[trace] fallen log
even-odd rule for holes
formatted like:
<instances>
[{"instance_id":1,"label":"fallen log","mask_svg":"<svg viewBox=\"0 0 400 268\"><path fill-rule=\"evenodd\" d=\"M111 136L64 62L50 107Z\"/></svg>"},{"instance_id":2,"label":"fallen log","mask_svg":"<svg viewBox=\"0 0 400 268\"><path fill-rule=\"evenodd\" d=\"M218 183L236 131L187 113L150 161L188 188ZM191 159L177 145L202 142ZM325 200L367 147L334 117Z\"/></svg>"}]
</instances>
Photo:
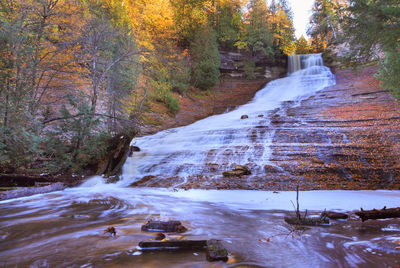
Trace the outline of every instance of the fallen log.
<instances>
[{"instance_id":1,"label":"fallen log","mask_svg":"<svg viewBox=\"0 0 400 268\"><path fill-rule=\"evenodd\" d=\"M361 218L362 222L363 222L370 219L377 219L396 218L400 218L400 207L394 208L388 208L384 207L383 209L378 209L368 210L364 211L363 209L355 213L355 214Z\"/></svg>"},{"instance_id":2,"label":"fallen log","mask_svg":"<svg viewBox=\"0 0 400 268\"><path fill-rule=\"evenodd\" d=\"M315 226L328 225L330 220L324 217L323 218L317 217L297 218L299 217L285 217L284 219L286 223L293 225L310 226Z\"/></svg>"},{"instance_id":3,"label":"fallen log","mask_svg":"<svg viewBox=\"0 0 400 268\"><path fill-rule=\"evenodd\" d=\"M181 250L205 250L207 246L207 240L172 240L168 241L143 241L139 242L139 247L144 251L160 251Z\"/></svg>"},{"instance_id":4,"label":"fallen log","mask_svg":"<svg viewBox=\"0 0 400 268\"><path fill-rule=\"evenodd\" d=\"M200 251L206 251L206 256L208 261L222 261L226 262L228 259L228 252L226 248L222 244L220 240L212 239L210 240L181 240L157 241L141 241L138 245L141 251L149 252L160 251L188 251L193 250Z\"/></svg>"},{"instance_id":5,"label":"fallen log","mask_svg":"<svg viewBox=\"0 0 400 268\"><path fill-rule=\"evenodd\" d=\"M321 214L321 217L326 217L330 219L347 219L348 217L348 215L344 213L335 212L331 211L326 211Z\"/></svg>"},{"instance_id":6,"label":"fallen log","mask_svg":"<svg viewBox=\"0 0 400 268\"><path fill-rule=\"evenodd\" d=\"M157 232L175 232L182 233L188 230L182 225L180 221L155 221L149 220L146 224L142 225L141 229L142 231Z\"/></svg>"}]
</instances>

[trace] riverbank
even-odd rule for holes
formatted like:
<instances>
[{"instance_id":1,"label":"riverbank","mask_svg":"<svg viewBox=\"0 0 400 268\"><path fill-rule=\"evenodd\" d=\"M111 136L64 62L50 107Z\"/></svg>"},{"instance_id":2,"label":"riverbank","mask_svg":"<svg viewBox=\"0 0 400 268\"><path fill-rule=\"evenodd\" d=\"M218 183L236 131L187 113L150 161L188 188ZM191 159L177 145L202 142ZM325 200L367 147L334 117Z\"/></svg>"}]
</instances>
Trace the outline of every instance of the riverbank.
<instances>
[{"instance_id":1,"label":"riverbank","mask_svg":"<svg viewBox=\"0 0 400 268\"><path fill-rule=\"evenodd\" d=\"M155 107L150 111L144 113L144 118L147 118L141 126L141 136L152 134L166 129L188 125L209 116L223 113L231 110L250 101L254 97L255 93L265 86L266 83L280 76L268 79L258 79L250 80L242 78L221 78L218 84L208 91L194 90L196 91L190 91L183 95L178 96L180 105L180 111L174 116L168 113L167 108L162 105Z\"/></svg>"}]
</instances>

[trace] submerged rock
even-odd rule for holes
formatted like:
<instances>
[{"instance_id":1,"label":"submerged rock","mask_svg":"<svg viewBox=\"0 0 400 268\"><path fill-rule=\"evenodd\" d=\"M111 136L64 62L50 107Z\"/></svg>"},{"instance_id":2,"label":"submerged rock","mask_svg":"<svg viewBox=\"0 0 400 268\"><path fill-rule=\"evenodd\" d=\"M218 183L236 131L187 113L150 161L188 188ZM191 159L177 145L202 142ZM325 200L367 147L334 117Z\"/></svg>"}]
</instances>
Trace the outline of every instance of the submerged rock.
<instances>
[{"instance_id":1,"label":"submerged rock","mask_svg":"<svg viewBox=\"0 0 400 268\"><path fill-rule=\"evenodd\" d=\"M118 176L111 176L107 178L106 181L107 184L119 182L117 181L120 181L120 177Z\"/></svg>"},{"instance_id":2,"label":"submerged rock","mask_svg":"<svg viewBox=\"0 0 400 268\"><path fill-rule=\"evenodd\" d=\"M207 241L207 247L206 252L207 260L211 262L214 261L224 261L224 262L228 261L228 252L224 246L222 245L221 241L214 239L212 239Z\"/></svg>"}]
</instances>

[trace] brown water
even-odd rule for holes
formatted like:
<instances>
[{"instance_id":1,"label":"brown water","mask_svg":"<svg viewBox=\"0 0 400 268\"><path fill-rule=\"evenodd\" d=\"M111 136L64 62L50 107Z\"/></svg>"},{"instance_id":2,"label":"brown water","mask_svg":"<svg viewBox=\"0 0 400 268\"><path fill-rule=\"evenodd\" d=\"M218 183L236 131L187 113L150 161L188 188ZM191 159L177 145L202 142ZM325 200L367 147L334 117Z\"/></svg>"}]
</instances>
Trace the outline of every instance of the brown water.
<instances>
[{"instance_id":1,"label":"brown water","mask_svg":"<svg viewBox=\"0 0 400 268\"><path fill-rule=\"evenodd\" d=\"M111 186L102 186L97 188L79 188L0 203L0 267L218 267L222 266L233 267L386 267L400 265L400 250L396 248L395 242L400 240L400 220L371 221L362 223L354 216L344 221L333 221L329 227L315 227L309 230L292 232L293 228L286 224L282 218L293 213L285 210L258 209L256 203L246 207L245 202L226 198L222 190L218 201L186 197L203 192L186 192L182 195L174 191L140 188L119 188ZM190 251L185 252L149 253L136 252L138 241L153 239L154 233L142 233L139 227L149 219L180 220L190 229L183 235L183 239L209 239L214 238L223 240L232 256L229 264L219 263L207 263L204 252ZM117 237L112 237L102 232L109 226L114 226L117 230ZM243 193L243 200L252 191L237 191L238 195L226 195L235 198ZM370 198L375 198L372 190ZM254 202L262 202L255 197ZM270 242L264 241L268 237Z\"/></svg>"}]
</instances>

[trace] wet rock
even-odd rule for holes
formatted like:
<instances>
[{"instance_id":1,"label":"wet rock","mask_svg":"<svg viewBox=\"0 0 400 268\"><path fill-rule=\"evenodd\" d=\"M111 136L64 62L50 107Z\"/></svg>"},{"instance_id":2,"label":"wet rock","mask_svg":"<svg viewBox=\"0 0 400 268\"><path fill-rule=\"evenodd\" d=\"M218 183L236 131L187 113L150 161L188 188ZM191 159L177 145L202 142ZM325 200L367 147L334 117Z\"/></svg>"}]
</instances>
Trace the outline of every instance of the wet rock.
<instances>
[{"instance_id":1,"label":"wet rock","mask_svg":"<svg viewBox=\"0 0 400 268\"><path fill-rule=\"evenodd\" d=\"M278 167L270 165L264 165L264 169L267 174L274 173L280 173L281 171L282 170Z\"/></svg>"},{"instance_id":2,"label":"wet rock","mask_svg":"<svg viewBox=\"0 0 400 268\"><path fill-rule=\"evenodd\" d=\"M214 261L224 261L224 262L228 261L228 252L226 249L219 240L212 239L207 241L207 247L206 252L207 260L211 262Z\"/></svg>"},{"instance_id":3,"label":"wet rock","mask_svg":"<svg viewBox=\"0 0 400 268\"><path fill-rule=\"evenodd\" d=\"M115 227L112 226L108 227L105 231L104 229L103 234L109 233L110 234L113 236L116 236L116 231Z\"/></svg>"},{"instance_id":4,"label":"wet rock","mask_svg":"<svg viewBox=\"0 0 400 268\"><path fill-rule=\"evenodd\" d=\"M121 181L120 180L119 176L111 176L107 178L106 181L107 184L114 183L119 182L117 181Z\"/></svg>"},{"instance_id":5,"label":"wet rock","mask_svg":"<svg viewBox=\"0 0 400 268\"><path fill-rule=\"evenodd\" d=\"M134 182L129 186L134 187L141 185L142 185L147 182L156 177L152 175L147 175L149 176L145 176L141 179L135 182Z\"/></svg>"},{"instance_id":6,"label":"wet rock","mask_svg":"<svg viewBox=\"0 0 400 268\"><path fill-rule=\"evenodd\" d=\"M136 146L130 146L129 149L129 156L130 158L133 154L133 152L138 152L142 150L138 147Z\"/></svg>"},{"instance_id":7,"label":"wet rock","mask_svg":"<svg viewBox=\"0 0 400 268\"><path fill-rule=\"evenodd\" d=\"M236 177L246 175L250 175L251 173L250 169L248 167L241 165L236 165L234 169L235 170L227 171L223 172L223 176L226 177Z\"/></svg>"},{"instance_id":8,"label":"wet rock","mask_svg":"<svg viewBox=\"0 0 400 268\"><path fill-rule=\"evenodd\" d=\"M331 219L347 219L348 217L348 215L344 213L335 212L331 211L326 211L321 214L321 217L327 217Z\"/></svg>"},{"instance_id":9,"label":"wet rock","mask_svg":"<svg viewBox=\"0 0 400 268\"><path fill-rule=\"evenodd\" d=\"M242 115L240 119L247 119L248 117L248 115Z\"/></svg>"},{"instance_id":10,"label":"wet rock","mask_svg":"<svg viewBox=\"0 0 400 268\"><path fill-rule=\"evenodd\" d=\"M149 231L168 232L175 232L182 233L188 230L187 229L187 228L182 225L180 221L155 221L149 220L146 224L142 225L141 230L144 231Z\"/></svg>"},{"instance_id":11,"label":"wet rock","mask_svg":"<svg viewBox=\"0 0 400 268\"><path fill-rule=\"evenodd\" d=\"M257 116L260 117L260 118L265 116L261 114Z\"/></svg>"},{"instance_id":12,"label":"wet rock","mask_svg":"<svg viewBox=\"0 0 400 268\"><path fill-rule=\"evenodd\" d=\"M162 240L166 238L165 234L164 234L160 232L158 233L157 233L154 239L155 240Z\"/></svg>"}]
</instances>

